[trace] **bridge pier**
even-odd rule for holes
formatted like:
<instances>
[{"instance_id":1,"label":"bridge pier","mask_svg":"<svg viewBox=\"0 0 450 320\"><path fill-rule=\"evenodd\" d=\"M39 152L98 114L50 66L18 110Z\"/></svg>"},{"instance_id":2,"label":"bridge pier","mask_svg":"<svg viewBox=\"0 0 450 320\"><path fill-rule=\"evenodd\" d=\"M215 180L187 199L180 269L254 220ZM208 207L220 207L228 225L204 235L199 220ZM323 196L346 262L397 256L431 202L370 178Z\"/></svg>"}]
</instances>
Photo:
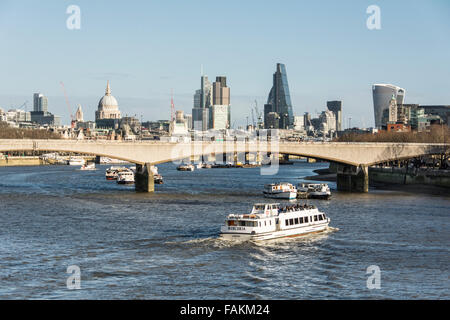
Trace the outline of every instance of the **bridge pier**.
<instances>
[{"instance_id":1,"label":"bridge pier","mask_svg":"<svg viewBox=\"0 0 450 320\"><path fill-rule=\"evenodd\" d=\"M154 184L154 176L151 170L150 171L151 164L149 163L144 164L146 165L137 164L136 166L135 183L135 190L138 192L143 192L152 193L155 191Z\"/></svg>"},{"instance_id":2,"label":"bridge pier","mask_svg":"<svg viewBox=\"0 0 450 320\"><path fill-rule=\"evenodd\" d=\"M338 164L337 169L337 189L340 191L367 193L369 190L369 183L368 166L359 166L359 167L348 165Z\"/></svg>"}]
</instances>

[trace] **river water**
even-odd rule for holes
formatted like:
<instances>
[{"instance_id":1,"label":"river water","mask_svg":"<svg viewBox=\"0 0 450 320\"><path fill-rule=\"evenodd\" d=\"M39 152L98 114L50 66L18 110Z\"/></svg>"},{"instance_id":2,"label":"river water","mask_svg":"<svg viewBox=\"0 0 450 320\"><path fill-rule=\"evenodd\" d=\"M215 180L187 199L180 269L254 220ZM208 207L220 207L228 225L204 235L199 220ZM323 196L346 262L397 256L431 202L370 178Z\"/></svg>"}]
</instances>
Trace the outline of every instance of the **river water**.
<instances>
[{"instance_id":1,"label":"river water","mask_svg":"<svg viewBox=\"0 0 450 320\"><path fill-rule=\"evenodd\" d=\"M335 191L336 184L330 183L334 195L331 201L309 200L331 218L332 229L323 234L294 239L254 243L229 242L218 239L220 226L228 213L249 212L253 203L266 201L261 194L263 184L277 181L300 182L302 177L313 175L312 170L327 167L322 163L311 164L298 162L291 166L281 166L277 176L262 176L259 169L206 169L189 172L176 172L174 164L161 164L158 169L165 179L165 185L156 185L156 194L136 194L133 187L120 186L104 179L106 165L91 173L67 166L0 168L0 299L387 299L450 299L450 271L450 197L399 191L371 190L369 194L349 194ZM69 290L66 284L68 277L67 268L73 265L80 267L81 290ZM374 265L380 268L380 289L367 289L367 268Z\"/></svg>"}]
</instances>

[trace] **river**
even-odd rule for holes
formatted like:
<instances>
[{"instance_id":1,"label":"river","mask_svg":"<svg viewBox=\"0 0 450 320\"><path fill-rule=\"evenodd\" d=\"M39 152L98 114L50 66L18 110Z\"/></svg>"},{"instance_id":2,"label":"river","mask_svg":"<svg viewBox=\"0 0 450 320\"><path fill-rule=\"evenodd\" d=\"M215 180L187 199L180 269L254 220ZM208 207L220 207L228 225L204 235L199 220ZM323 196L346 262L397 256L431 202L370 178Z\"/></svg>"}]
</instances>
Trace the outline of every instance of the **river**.
<instances>
[{"instance_id":1,"label":"river","mask_svg":"<svg viewBox=\"0 0 450 320\"><path fill-rule=\"evenodd\" d=\"M106 166L98 166L99 170L90 172L67 166L15 167L0 168L0 299L449 299L450 197L395 190L372 190L367 194L353 194L337 192L335 183L329 183L333 193L331 201L309 200L330 217L332 229L323 234L259 243L237 243L218 239L219 229L228 213L249 212L253 203L266 201L262 196L263 185L274 181L301 182L303 177L313 175L313 169L325 168L327 164L297 162L293 165L281 166L277 176L261 176L259 168L243 169L205 169L188 172L176 172L174 164L161 164L158 169L164 177L165 185L157 185L155 194L136 194L133 187L121 186L104 179ZM74 265L80 268L81 290L69 290L66 284L68 277L67 268ZM368 266L379 266L380 289L367 289Z\"/></svg>"}]
</instances>

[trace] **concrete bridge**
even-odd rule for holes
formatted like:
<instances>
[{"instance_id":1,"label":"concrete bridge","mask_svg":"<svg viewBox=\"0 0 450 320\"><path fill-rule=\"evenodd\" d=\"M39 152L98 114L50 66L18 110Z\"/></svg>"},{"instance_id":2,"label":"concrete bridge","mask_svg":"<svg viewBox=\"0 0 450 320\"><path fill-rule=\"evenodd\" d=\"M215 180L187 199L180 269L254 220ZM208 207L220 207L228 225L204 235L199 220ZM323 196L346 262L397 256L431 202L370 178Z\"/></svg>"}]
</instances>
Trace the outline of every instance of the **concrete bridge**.
<instances>
[{"instance_id":1,"label":"concrete bridge","mask_svg":"<svg viewBox=\"0 0 450 320\"><path fill-rule=\"evenodd\" d=\"M152 165L194 157L212 155L224 155L224 159L234 159L234 155L241 154L244 160L248 158L247 154L254 154L260 157L263 163L271 163L271 167L276 167L278 159L277 154L303 156L338 163L338 177L337 184L339 190L362 192L368 192L368 166L396 160L402 160L427 155L441 154L447 150L449 146L444 144L388 143L343 143L307 142L253 141L205 141L182 143L173 143L154 141L121 142L117 141L81 140L0 140L0 152L25 151L64 152L103 156L128 161L137 165L136 180L136 190L150 192L154 191L153 179L148 168ZM275 172L269 170L265 173Z\"/></svg>"}]
</instances>

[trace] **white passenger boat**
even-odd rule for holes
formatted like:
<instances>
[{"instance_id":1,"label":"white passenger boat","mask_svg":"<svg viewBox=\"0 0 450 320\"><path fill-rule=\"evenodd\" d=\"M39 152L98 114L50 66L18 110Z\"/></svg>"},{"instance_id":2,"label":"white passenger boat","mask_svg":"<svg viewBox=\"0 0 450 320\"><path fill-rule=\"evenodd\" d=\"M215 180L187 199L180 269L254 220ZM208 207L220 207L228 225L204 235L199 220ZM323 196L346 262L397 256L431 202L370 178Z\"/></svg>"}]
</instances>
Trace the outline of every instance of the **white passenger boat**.
<instances>
[{"instance_id":1,"label":"white passenger boat","mask_svg":"<svg viewBox=\"0 0 450 320\"><path fill-rule=\"evenodd\" d=\"M80 170L87 171L92 171L96 170L95 163L91 163L87 164L84 164L80 169Z\"/></svg>"},{"instance_id":2,"label":"white passenger boat","mask_svg":"<svg viewBox=\"0 0 450 320\"><path fill-rule=\"evenodd\" d=\"M316 207L309 205L300 205L300 204L282 207L278 204L255 204L250 214L230 214L221 228L221 238L229 240L266 240L280 238L287 238L300 236L313 233L318 233L327 230L330 220L325 214L319 211Z\"/></svg>"},{"instance_id":3,"label":"white passenger boat","mask_svg":"<svg viewBox=\"0 0 450 320\"><path fill-rule=\"evenodd\" d=\"M304 184L299 184L298 189L299 196L303 198L314 199L323 199L327 200L331 198L331 192L329 186L326 184L306 184L302 183Z\"/></svg>"},{"instance_id":4,"label":"white passenger boat","mask_svg":"<svg viewBox=\"0 0 450 320\"><path fill-rule=\"evenodd\" d=\"M195 169L194 165L190 164L186 165L179 165L177 168L178 171L194 171Z\"/></svg>"},{"instance_id":5,"label":"white passenger boat","mask_svg":"<svg viewBox=\"0 0 450 320\"><path fill-rule=\"evenodd\" d=\"M105 175L107 180L117 180L119 172L131 170L126 167L117 167L113 166L109 168L106 171Z\"/></svg>"},{"instance_id":6,"label":"white passenger boat","mask_svg":"<svg viewBox=\"0 0 450 320\"><path fill-rule=\"evenodd\" d=\"M279 183L277 184L269 184L264 186L264 190L263 192L265 197L269 198L282 199L290 199L288 200L296 199L297 195L297 190L295 186L289 183Z\"/></svg>"},{"instance_id":7,"label":"white passenger boat","mask_svg":"<svg viewBox=\"0 0 450 320\"><path fill-rule=\"evenodd\" d=\"M118 172L117 183L120 184L134 184L135 182L135 176L133 171L129 170L126 170Z\"/></svg>"},{"instance_id":8,"label":"white passenger boat","mask_svg":"<svg viewBox=\"0 0 450 320\"><path fill-rule=\"evenodd\" d=\"M158 168L155 166L150 166L150 171L152 172L154 179L154 183L157 184L163 184L163 177L158 172Z\"/></svg>"},{"instance_id":9,"label":"white passenger boat","mask_svg":"<svg viewBox=\"0 0 450 320\"><path fill-rule=\"evenodd\" d=\"M85 164L85 162L84 158L80 157L70 157L68 161L67 162L68 165L73 166L81 166Z\"/></svg>"}]
</instances>

